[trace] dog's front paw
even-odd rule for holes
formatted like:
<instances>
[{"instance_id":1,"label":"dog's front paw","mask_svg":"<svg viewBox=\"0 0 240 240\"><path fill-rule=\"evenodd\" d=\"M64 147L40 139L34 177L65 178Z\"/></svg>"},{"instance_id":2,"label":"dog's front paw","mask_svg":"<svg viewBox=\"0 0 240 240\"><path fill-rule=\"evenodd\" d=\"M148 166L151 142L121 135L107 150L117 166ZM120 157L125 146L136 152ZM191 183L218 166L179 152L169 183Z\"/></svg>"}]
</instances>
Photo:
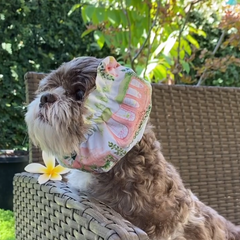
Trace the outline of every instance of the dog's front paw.
<instances>
[{"instance_id":1,"label":"dog's front paw","mask_svg":"<svg viewBox=\"0 0 240 240\"><path fill-rule=\"evenodd\" d=\"M91 173L84 172L79 170L71 170L67 177L66 177L68 182L71 187L80 191L84 191L88 192L90 184L93 182L93 177Z\"/></svg>"}]
</instances>

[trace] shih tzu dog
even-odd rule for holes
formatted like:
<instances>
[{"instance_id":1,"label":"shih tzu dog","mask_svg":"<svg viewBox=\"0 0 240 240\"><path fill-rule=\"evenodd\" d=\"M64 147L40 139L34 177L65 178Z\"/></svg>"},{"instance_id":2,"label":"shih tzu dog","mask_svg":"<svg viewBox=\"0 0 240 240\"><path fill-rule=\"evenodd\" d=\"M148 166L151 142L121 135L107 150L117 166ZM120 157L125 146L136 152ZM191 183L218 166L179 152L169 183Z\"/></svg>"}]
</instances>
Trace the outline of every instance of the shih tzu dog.
<instances>
[{"instance_id":1,"label":"shih tzu dog","mask_svg":"<svg viewBox=\"0 0 240 240\"><path fill-rule=\"evenodd\" d=\"M80 57L64 64L41 80L35 100L30 104L25 118L28 126L29 135L33 142L47 152L53 154L62 165L73 169L68 177L69 184L81 191L86 191L96 198L104 202L132 223L145 231L151 239L160 240L240 240L240 229L222 217L215 211L198 200L196 196L189 190L185 188L179 175L174 167L165 160L161 152L161 148L148 121L149 114L151 107L151 85L145 80L140 78L129 68L124 67L117 63L113 57L108 57L102 60L91 57Z\"/></svg>"}]
</instances>

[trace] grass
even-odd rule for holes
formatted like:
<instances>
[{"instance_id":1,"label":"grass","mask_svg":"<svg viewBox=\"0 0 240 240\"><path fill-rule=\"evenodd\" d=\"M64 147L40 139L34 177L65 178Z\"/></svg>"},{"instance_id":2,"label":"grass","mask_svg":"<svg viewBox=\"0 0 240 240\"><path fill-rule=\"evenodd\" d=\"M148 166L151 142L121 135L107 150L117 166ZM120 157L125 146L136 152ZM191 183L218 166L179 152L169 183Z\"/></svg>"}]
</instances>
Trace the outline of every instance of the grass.
<instances>
[{"instance_id":1,"label":"grass","mask_svg":"<svg viewBox=\"0 0 240 240\"><path fill-rule=\"evenodd\" d=\"M14 215L12 211L8 210L6 210L0 209L0 240L15 240L15 227L14 229L15 224Z\"/></svg>"}]
</instances>

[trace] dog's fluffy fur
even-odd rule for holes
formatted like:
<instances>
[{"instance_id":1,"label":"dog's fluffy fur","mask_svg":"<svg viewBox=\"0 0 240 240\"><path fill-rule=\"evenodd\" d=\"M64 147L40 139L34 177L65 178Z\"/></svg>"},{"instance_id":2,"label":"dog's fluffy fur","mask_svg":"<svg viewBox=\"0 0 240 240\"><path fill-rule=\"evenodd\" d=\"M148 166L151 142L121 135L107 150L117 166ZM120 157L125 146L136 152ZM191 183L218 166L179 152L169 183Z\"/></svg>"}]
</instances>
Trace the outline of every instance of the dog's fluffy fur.
<instances>
[{"instance_id":1,"label":"dog's fluffy fur","mask_svg":"<svg viewBox=\"0 0 240 240\"><path fill-rule=\"evenodd\" d=\"M198 200L191 191L185 188L179 175L173 166L166 161L161 152L160 144L156 139L149 123L141 141L107 173L97 174L91 174L75 170L69 175L69 183L78 189L87 191L96 198L104 202L134 224L147 232L151 239L162 240L240 240L240 229L223 218L215 211ZM26 120L30 136L34 143L46 151L56 155L64 155L78 149L79 145L83 140L88 127L84 125L83 116L86 112L84 101L89 93L94 89L97 67L101 60L91 57L83 57L64 64L44 78L40 83L36 99L29 105ZM81 101L75 96L79 90L85 93Z\"/></svg>"}]
</instances>

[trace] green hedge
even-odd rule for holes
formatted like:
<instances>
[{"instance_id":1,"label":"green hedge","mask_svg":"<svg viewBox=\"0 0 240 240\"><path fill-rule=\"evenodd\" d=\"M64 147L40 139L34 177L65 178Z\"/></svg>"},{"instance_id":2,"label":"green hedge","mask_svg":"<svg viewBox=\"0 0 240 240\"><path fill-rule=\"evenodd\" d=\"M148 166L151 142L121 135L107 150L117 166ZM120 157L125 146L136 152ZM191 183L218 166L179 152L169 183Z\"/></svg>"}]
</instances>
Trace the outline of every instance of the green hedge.
<instances>
[{"instance_id":1,"label":"green hedge","mask_svg":"<svg viewBox=\"0 0 240 240\"><path fill-rule=\"evenodd\" d=\"M68 17L68 13L76 1L72 0L64 1L53 0L49 1L41 0L36 1L24 0L10 0L8 1L0 1L0 100L0 149L19 148L26 147L28 142L26 127L24 122L25 104L25 89L23 77L27 71L35 71L48 72L58 66L63 62L68 61L77 56L85 55L104 56L108 50L104 49L100 52L93 40L92 34L82 39L81 34L85 29L81 18L80 11L76 11Z\"/></svg>"}]
</instances>

